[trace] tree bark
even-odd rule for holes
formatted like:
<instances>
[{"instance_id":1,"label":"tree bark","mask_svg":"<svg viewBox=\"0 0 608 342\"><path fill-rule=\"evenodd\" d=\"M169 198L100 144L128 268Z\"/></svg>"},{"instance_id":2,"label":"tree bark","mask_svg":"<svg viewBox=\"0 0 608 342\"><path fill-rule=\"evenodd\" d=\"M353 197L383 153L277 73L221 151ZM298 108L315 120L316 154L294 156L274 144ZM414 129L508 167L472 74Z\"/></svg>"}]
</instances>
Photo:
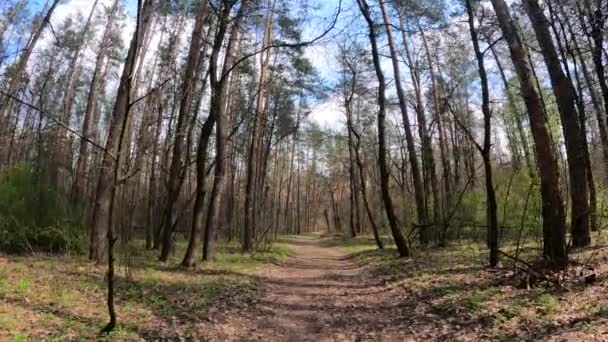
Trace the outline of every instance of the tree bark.
<instances>
[{"instance_id":1,"label":"tree bark","mask_svg":"<svg viewBox=\"0 0 608 342\"><path fill-rule=\"evenodd\" d=\"M211 98L209 115L214 115L216 123L216 148L214 178L212 189L210 195L206 224L204 233L203 250L203 260L208 262L211 256L212 240L219 223L219 208L224 190L225 184L225 159L226 129L225 120L227 104L226 101L228 78L235 62L235 50L238 34L243 17L247 12L250 0L243 0L233 23L225 53L225 57L223 67L218 75L217 65L218 57L222 44L223 40L216 40L210 60L210 70ZM223 11L228 14L223 14L219 24L218 36L224 36L229 17L230 12L234 4L231 0L223 0Z\"/></svg>"},{"instance_id":2,"label":"tree bark","mask_svg":"<svg viewBox=\"0 0 608 342\"><path fill-rule=\"evenodd\" d=\"M410 253L408 244L403 235L398 224L390 192L390 176L387 159L386 125L385 90L385 80L381 65L376 37L375 23L372 19L369 7L366 0L357 0L358 6L367 23L369 31L369 38L372 48L372 54L375 72L379 82L378 89L378 102L379 108L377 117L378 133L378 154L380 174L380 179L383 203L389 222L394 241L401 257L409 257Z\"/></svg>"},{"instance_id":3,"label":"tree bark","mask_svg":"<svg viewBox=\"0 0 608 342\"><path fill-rule=\"evenodd\" d=\"M466 5L468 17L468 24L471 37L477 62L482 92L482 109L484 121L484 139L483 146L477 145L483 161L485 174L487 217L488 243L490 250L489 262L491 267L497 267L499 260L499 243L496 195L493 182L493 172L491 162L491 152L492 144L491 137L492 123L491 125L492 115L490 105L490 101L488 81L483 54L480 49L478 35L474 24L475 18L473 9L471 4L471 0L466 0Z\"/></svg>"},{"instance_id":4,"label":"tree bark","mask_svg":"<svg viewBox=\"0 0 608 342\"><path fill-rule=\"evenodd\" d=\"M51 7L50 7L38 28L28 41L16 63L7 87L7 93L15 96L20 87L25 70L35 47L37 44L44 30L50 22L50 20L60 0L53 0ZM7 138L8 132L6 128L10 125L14 103L13 99L6 97L0 104L0 134L0 149L4 150L0 156L0 163L7 163L8 146L8 140L3 140Z\"/></svg>"},{"instance_id":5,"label":"tree bark","mask_svg":"<svg viewBox=\"0 0 608 342\"><path fill-rule=\"evenodd\" d=\"M245 194L245 202L244 207L245 211L243 227L244 236L243 241L243 251L247 252L251 252L253 248L253 234L256 230L257 209L259 196L256 196L256 190L260 190L258 184L260 176L258 172L260 169L262 151L261 150L264 132L263 127L263 122L267 114L266 109L266 97L268 89L268 74L270 62L270 49L268 49L260 55L260 73L258 86L256 107L253 118L253 127L251 133L251 141L248 148L247 171ZM266 49L271 42L274 7L277 0L267 0L268 7L264 27L264 33L262 49Z\"/></svg>"},{"instance_id":6,"label":"tree bark","mask_svg":"<svg viewBox=\"0 0 608 342\"><path fill-rule=\"evenodd\" d=\"M142 39L149 27L150 21L156 0L145 0L144 5L140 6L141 10L137 25L124 66L117 93L116 101L111 115L112 119L109 129L98 180L92 221L90 259L98 263L102 261L106 254L106 242L105 238L111 226L112 219L111 214L111 208L117 183L115 168L119 160L120 145L123 137L131 105L131 91L133 75L136 60L140 50Z\"/></svg>"},{"instance_id":7,"label":"tree bark","mask_svg":"<svg viewBox=\"0 0 608 342\"><path fill-rule=\"evenodd\" d=\"M571 208L571 221L572 243L574 247L584 247L590 245L589 212L589 201L588 194L585 155L582 133L578 116L585 113L577 113L575 105L575 91L573 86L562 70L558 55L551 36L545 15L536 0L523 0L524 7L530 19L542 52L548 70L561 118L565 141L570 182Z\"/></svg>"},{"instance_id":8,"label":"tree bark","mask_svg":"<svg viewBox=\"0 0 608 342\"><path fill-rule=\"evenodd\" d=\"M91 133L93 124L97 124L94 120L94 114L97 109L97 103L100 90L100 79L102 76L104 63L109 45L111 31L119 1L116 0L111 8L97 52L95 67L90 81L81 132L84 138L95 140ZM74 202L83 199L86 191L88 177L87 173L89 158L89 142L85 139L81 139L79 146L79 151L71 194L71 197Z\"/></svg>"},{"instance_id":9,"label":"tree bark","mask_svg":"<svg viewBox=\"0 0 608 342\"><path fill-rule=\"evenodd\" d=\"M112 213L119 172L120 153L131 104L131 95L133 75L136 60L140 50L143 38L149 28L152 15L155 8L155 0L142 0L138 0L137 24L130 45L120 81L112 116L113 120L111 124L99 178L93 223L93 233L97 235L104 231L107 235L108 251L108 273L107 277L108 285L107 301L110 320L101 333L108 333L114 329L117 320L114 305L114 264L113 247L116 240L114 236L114 230L112 226ZM95 256L99 257L102 253L98 249Z\"/></svg>"},{"instance_id":10,"label":"tree bark","mask_svg":"<svg viewBox=\"0 0 608 342\"><path fill-rule=\"evenodd\" d=\"M195 81L197 77L197 68L201 54L201 48L204 32L204 24L207 13L207 1L199 1L199 7L196 16L188 55L183 77L181 88L181 94L179 112L175 132L175 140L173 146L172 156L168 178L167 193L167 200L162 245L159 259L162 263L167 261L171 250L172 245L173 225L173 212L183 184L185 176L185 163L183 153L187 131L187 119L188 115L192 115L192 109L193 97L195 90Z\"/></svg>"},{"instance_id":11,"label":"tree bark","mask_svg":"<svg viewBox=\"0 0 608 342\"><path fill-rule=\"evenodd\" d=\"M563 269L567 267L568 259L566 247L565 231L564 206L559 186L559 174L556 153L554 149L554 145L547 128L547 121L540 98L534 83L531 65L517 28L509 12L508 7L504 0L491 0L494 9L503 35L508 44L512 60L519 79L523 97L527 108L534 140L537 159L541 182L542 213L543 219L543 254L548 267L555 269Z\"/></svg>"},{"instance_id":12,"label":"tree bark","mask_svg":"<svg viewBox=\"0 0 608 342\"><path fill-rule=\"evenodd\" d=\"M393 39L390 21L383 1L379 1L382 12L383 19L392 61L394 80L398 96L400 110L403 122L411 171L414 187L414 194L416 203L418 227L423 227L420 231L420 241L423 245L428 243L430 239L427 225L428 223L428 216L422 179L421 178L420 169L416 155L415 144L409 120L405 92L401 80L401 73L398 60L398 56ZM419 126L424 125L424 118L422 118L423 122L419 122ZM422 140L426 140L426 136L424 136ZM423 141L425 147L427 141ZM382 113L386 110L381 109ZM419 128L424 131L424 128ZM375 32L373 39L375 39Z\"/></svg>"}]
</instances>

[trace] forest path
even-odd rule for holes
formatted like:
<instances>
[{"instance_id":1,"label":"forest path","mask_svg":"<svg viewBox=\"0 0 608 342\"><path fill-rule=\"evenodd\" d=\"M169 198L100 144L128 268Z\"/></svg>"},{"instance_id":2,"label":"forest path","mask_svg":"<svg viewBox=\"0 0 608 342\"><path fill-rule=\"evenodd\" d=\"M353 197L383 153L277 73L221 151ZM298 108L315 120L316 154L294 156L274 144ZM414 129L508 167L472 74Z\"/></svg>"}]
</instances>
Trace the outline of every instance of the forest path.
<instances>
[{"instance_id":1,"label":"forest path","mask_svg":"<svg viewBox=\"0 0 608 342\"><path fill-rule=\"evenodd\" d=\"M374 279L369 275L364 266L358 265L343 252L336 248L324 247L322 238L315 236L299 236L285 241L295 254L281 266L264 269L259 272L262 290L259 298L242 310L228 313L213 325L213 339L239 341L403 341L405 336L411 335L408 313L413 309L406 310L400 300L396 300L394 290L379 279Z\"/></svg>"}]
</instances>

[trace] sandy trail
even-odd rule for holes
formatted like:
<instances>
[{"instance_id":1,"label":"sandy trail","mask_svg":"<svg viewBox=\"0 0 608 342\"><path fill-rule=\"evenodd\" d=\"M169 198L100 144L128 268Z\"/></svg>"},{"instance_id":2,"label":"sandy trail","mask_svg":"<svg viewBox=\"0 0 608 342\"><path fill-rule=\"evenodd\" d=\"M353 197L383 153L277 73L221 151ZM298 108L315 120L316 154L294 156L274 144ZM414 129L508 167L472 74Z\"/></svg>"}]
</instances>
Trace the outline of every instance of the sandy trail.
<instances>
[{"instance_id":1,"label":"sandy trail","mask_svg":"<svg viewBox=\"0 0 608 342\"><path fill-rule=\"evenodd\" d=\"M261 270L262 291L259 299L241 311L228 313L214 325L214 340L249 341L406 341L411 334L408 311L416 309L411 307L405 311L403 299L399 300L396 292L384 284L384 280L371 278L365 268L357 264L336 248L322 247L320 237L304 236L288 240L295 255L281 266Z\"/></svg>"}]
</instances>

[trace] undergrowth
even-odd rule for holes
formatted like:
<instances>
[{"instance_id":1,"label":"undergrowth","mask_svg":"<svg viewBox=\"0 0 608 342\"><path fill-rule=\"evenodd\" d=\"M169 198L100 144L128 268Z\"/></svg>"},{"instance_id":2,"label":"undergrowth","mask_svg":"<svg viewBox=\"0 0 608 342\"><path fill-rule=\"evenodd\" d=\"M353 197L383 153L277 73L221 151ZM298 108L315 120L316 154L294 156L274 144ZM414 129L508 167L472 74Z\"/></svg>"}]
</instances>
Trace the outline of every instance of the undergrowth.
<instances>
[{"instance_id":1,"label":"undergrowth","mask_svg":"<svg viewBox=\"0 0 608 342\"><path fill-rule=\"evenodd\" d=\"M27 165L23 165L0 171L0 252L7 253L29 253L38 252L80 254L85 250L86 245L84 228L81 222L81 213L70 204L68 199L50 186L42 172Z\"/></svg>"}]
</instances>

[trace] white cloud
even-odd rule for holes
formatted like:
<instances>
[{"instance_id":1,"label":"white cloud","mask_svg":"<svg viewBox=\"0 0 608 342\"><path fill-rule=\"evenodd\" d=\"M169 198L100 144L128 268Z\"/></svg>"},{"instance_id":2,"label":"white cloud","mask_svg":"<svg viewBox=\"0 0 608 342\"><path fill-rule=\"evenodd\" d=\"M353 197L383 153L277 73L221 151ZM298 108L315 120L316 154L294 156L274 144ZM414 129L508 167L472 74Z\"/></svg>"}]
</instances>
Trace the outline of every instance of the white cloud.
<instances>
[{"instance_id":1,"label":"white cloud","mask_svg":"<svg viewBox=\"0 0 608 342\"><path fill-rule=\"evenodd\" d=\"M310 119L318 124L322 127L329 128L336 130L340 129L344 127L344 115L341 108L339 100L334 96L332 96L325 101L320 103L313 107L312 111L310 115Z\"/></svg>"}]
</instances>

